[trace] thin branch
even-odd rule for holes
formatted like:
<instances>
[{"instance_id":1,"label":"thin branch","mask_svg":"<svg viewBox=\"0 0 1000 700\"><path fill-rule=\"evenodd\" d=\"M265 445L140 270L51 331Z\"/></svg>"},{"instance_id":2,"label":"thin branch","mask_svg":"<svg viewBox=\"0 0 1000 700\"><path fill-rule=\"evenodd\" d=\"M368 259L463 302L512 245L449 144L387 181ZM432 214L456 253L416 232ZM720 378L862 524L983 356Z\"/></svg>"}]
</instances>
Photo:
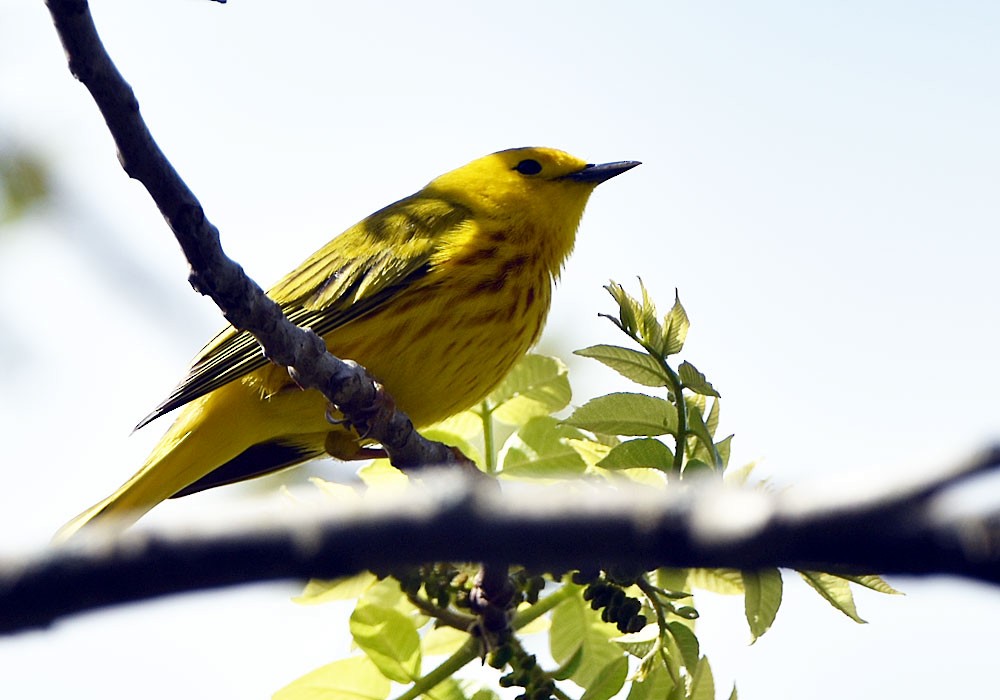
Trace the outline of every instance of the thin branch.
<instances>
[{"instance_id":1,"label":"thin branch","mask_svg":"<svg viewBox=\"0 0 1000 700\"><path fill-rule=\"evenodd\" d=\"M421 596L416 594L411 594L406 597L412 605L439 622L452 628L464 632L469 632L477 622L477 618L457 611L449 607L441 607Z\"/></svg>"},{"instance_id":2,"label":"thin branch","mask_svg":"<svg viewBox=\"0 0 1000 700\"><path fill-rule=\"evenodd\" d=\"M925 479L904 489L837 491L819 484L813 497L791 490L779 494L727 488L713 481L668 490L595 484L589 490L509 484L514 493L500 494L493 484L449 470L426 472L419 484L402 493L310 513L299 509L263 523L257 515L252 527L220 533L218 524L200 533L188 526L183 535L165 531L129 532L118 538L92 538L74 546L48 549L21 561L7 561L0 571L0 632L44 626L66 615L108 605L183 592L265 580L339 577L368 569L382 570L434 561L507 561L533 569L560 571L609 565L736 568L749 570L772 566L837 573L948 574L1000 584L1000 509L985 517L942 516L939 502L948 490L981 472L1000 469L1000 445L934 479Z\"/></svg>"},{"instance_id":3,"label":"thin branch","mask_svg":"<svg viewBox=\"0 0 1000 700\"><path fill-rule=\"evenodd\" d=\"M424 440L414 429L408 418L393 407L370 376L357 363L340 361L328 353L320 337L289 322L276 304L223 252L217 228L207 219L202 206L156 144L141 115L137 99L103 47L86 0L47 0L47 5L65 51L72 74L86 86L100 110L116 144L119 160L127 174L144 185L178 240L191 266L189 281L196 290L211 297L234 326L254 334L269 359L288 368L293 379L305 389L316 388L365 434L381 443L397 466L413 467L425 464L466 463L454 451L440 444Z\"/></svg>"}]
</instances>

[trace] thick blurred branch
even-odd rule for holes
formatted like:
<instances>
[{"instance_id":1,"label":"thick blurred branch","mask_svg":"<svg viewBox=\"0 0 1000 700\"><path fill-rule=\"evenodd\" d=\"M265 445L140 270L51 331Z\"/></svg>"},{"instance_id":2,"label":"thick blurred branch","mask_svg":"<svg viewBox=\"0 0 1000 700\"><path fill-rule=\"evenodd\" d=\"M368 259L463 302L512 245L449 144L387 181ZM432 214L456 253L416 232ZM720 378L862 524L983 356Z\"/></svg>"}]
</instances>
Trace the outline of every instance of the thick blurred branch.
<instances>
[{"instance_id":1,"label":"thick blurred branch","mask_svg":"<svg viewBox=\"0 0 1000 700\"><path fill-rule=\"evenodd\" d=\"M432 561L507 561L550 572L622 564L656 567L729 567L747 569L776 566L833 573L948 574L1000 584L1000 507L987 516L949 515L941 510L941 498L957 485L982 472L1000 470L999 445L936 476L914 484L872 490L863 479L847 490L823 484L773 494L758 490L735 490L711 480L664 490L589 482L545 488L509 482L503 496L489 483L451 471L426 473L420 485L399 494L318 509L313 514L291 509L285 517L226 532L130 532L118 538L93 538L76 545L46 550L26 560L0 563L0 631L8 632L46 625L63 616L93 608L168 594L266 580L340 577L367 569L386 570Z\"/></svg>"},{"instance_id":2,"label":"thick blurred branch","mask_svg":"<svg viewBox=\"0 0 1000 700\"><path fill-rule=\"evenodd\" d=\"M381 443L397 466L452 463L460 461L448 447L422 439L405 415L393 409L391 401L380 400L380 390L367 373L353 362L342 362L328 353L320 337L289 322L278 307L223 251L217 228L207 219L202 206L157 146L140 114L137 98L104 50L86 0L47 0L47 4L68 59L70 71L87 87L100 110L115 141L120 161L127 174L144 185L175 235L191 266L190 282L196 290L211 297L235 327L249 331L260 342L267 357L286 367L299 386L318 389L368 436Z\"/></svg>"}]
</instances>

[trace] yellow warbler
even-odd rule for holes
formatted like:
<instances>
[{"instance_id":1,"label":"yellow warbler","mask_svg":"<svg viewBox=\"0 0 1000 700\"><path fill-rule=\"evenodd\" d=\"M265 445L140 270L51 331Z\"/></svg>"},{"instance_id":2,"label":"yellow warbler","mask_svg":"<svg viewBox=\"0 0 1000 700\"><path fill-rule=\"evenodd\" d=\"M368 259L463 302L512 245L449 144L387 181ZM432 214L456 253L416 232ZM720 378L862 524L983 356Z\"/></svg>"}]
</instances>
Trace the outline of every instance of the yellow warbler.
<instances>
[{"instance_id":1,"label":"yellow warbler","mask_svg":"<svg viewBox=\"0 0 1000 700\"><path fill-rule=\"evenodd\" d=\"M419 192L377 211L328 243L268 291L293 323L315 330L335 356L360 362L378 380L417 427L426 426L474 405L490 392L539 337L550 305L552 285L574 244L576 231L589 195L597 185L639 164L632 161L593 165L559 150L521 147L489 155L436 178ZM268 473L328 454L343 459L361 456L363 440L347 426L329 421L322 394L297 388L284 368L268 363L253 337L230 326L217 335L195 358L186 378L138 427L176 408L185 407L140 470L114 493L73 520L59 532L63 538L94 522L113 521L124 528L162 500Z\"/></svg>"}]
</instances>

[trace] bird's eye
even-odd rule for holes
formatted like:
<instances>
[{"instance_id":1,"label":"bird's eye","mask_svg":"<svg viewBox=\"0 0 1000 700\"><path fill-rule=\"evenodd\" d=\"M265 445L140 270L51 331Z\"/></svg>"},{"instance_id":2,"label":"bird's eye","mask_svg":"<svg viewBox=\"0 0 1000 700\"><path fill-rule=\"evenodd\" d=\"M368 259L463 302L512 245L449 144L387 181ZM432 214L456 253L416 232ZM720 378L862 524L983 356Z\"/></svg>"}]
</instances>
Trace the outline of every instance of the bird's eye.
<instances>
[{"instance_id":1,"label":"bird's eye","mask_svg":"<svg viewBox=\"0 0 1000 700\"><path fill-rule=\"evenodd\" d=\"M521 161L520 161L514 169L518 172L524 175L535 175L542 171L542 165L536 160L532 159L526 159Z\"/></svg>"}]
</instances>

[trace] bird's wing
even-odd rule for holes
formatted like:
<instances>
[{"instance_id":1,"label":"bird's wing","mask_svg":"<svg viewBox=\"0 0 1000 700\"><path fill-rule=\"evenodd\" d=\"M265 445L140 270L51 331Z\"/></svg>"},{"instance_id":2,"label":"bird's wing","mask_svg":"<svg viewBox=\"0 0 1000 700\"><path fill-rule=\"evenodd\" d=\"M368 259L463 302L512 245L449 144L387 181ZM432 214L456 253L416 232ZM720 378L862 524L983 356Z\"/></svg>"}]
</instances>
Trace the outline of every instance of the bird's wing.
<instances>
[{"instance_id":1,"label":"bird's wing","mask_svg":"<svg viewBox=\"0 0 1000 700\"><path fill-rule=\"evenodd\" d=\"M447 233L467 225L471 216L468 210L451 202L417 194L382 209L335 238L272 288L267 294L279 304L290 321L324 336L350 322L379 309L426 274L430 270L432 256ZM195 358L187 376L136 428L140 428L164 414L266 365L268 361L255 338L247 332L229 326L212 339Z\"/></svg>"}]
</instances>

